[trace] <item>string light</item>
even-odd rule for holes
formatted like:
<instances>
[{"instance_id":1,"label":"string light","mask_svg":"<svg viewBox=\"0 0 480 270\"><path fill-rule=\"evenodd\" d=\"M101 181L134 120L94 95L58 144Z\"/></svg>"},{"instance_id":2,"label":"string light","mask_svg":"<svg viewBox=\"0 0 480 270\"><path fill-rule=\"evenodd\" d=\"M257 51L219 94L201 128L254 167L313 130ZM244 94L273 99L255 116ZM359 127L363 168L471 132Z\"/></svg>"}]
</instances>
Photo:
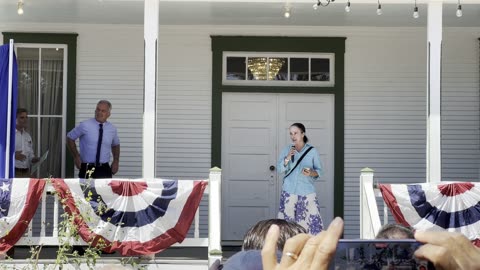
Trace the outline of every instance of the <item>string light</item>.
<instances>
[{"instance_id":1,"label":"string light","mask_svg":"<svg viewBox=\"0 0 480 270\"><path fill-rule=\"evenodd\" d=\"M317 0L317 4L316 2L313 6L314 11L315 9L316 11L319 6L323 6L323 7L327 6L332 2L336 1L334 0L327 0L324 2L321 1L323 0Z\"/></svg>"},{"instance_id":2,"label":"string light","mask_svg":"<svg viewBox=\"0 0 480 270\"><path fill-rule=\"evenodd\" d=\"M413 14L413 18L417 19L418 17L419 19L419 14L417 5L416 0L415 1L415 5Z\"/></svg>"},{"instance_id":3,"label":"string light","mask_svg":"<svg viewBox=\"0 0 480 270\"><path fill-rule=\"evenodd\" d=\"M313 4L313 10L317 10L319 6L325 7L336 0L316 0L316 4ZM460 0L457 0L457 4L456 15L458 17L462 17L463 15L462 4L461 6ZM419 8L417 5L417 1L415 0L415 5L414 7L412 16L416 19L420 17ZM377 0L377 7L376 14L378 15L382 15L383 13L382 6L380 2L380 0ZM347 2L345 8L345 12L348 12L347 13L351 11L351 5L350 0L347 0ZM290 16L290 10L286 8L284 16L287 18L291 17Z\"/></svg>"},{"instance_id":4,"label":"string light","mask_svg":"<svg viewBox=\"0 0 480 270\"><path fill-rule=\"evenodd\" d=\"M23 0L19 0L17 6L17 13L18 15L22 15L24 14L23 5L24 5Z\"/></svg>"},{"instance_id":5,"label":"string light","mask_svg":"<svg viewBox=\"0 0 480 270\"><path fill-rule=\"evenodd\" d=\"M290 8L287 4L285 7L284 17L288 19L289 17L290 19L291 12Z\"/></svg>"},{"instance_id":6,"label":"string light","mask_svg":"<svg viewBox=\"0 0 480 270\"><path fill-rule=\"evenodd\" d=\"M460 3L460 0L458 0L457 8L456 12L456 16L458 17L462 17L463 13L462 11L462 7Z\"/></svg>"},{"instance_id":7,"label":"string light","mask_svg":"<svg viewBox=\"0 0 480 270\"><path fill-rule=\"evenodd\" d=\"M377 2L378 4L376 12L377 15L382 15L383 14L380 2L379 1L379 0Z\"/></svg>"},{"instance_id":8,"label":"string light","mask_svg":"<svg viewBox=\"0 0 480 270\"><path fill-rule=\"evenodd\" d=\"M347 1L347 3L345 7L345 12L350 12L351 10L350 5L351 7L350 1Z\"/></svg>"}]
</instances>

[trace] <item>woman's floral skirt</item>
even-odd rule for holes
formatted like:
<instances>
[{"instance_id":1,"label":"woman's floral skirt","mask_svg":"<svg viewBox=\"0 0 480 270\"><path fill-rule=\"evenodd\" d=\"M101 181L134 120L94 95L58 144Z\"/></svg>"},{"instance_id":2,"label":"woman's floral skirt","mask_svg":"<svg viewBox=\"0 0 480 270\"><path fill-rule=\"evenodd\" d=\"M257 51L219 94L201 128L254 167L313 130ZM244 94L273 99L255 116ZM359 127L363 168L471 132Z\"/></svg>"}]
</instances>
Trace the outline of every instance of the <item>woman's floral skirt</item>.
<instances>
[{"instance_id":1,"label":"woman's floral skirt","mask_svg":"<svg viewBox=\"0 0 480 270\"><path fill-rule=\"evenodd\" d=\"M320 213L320 209L319 205L318 200L315 193L309 194L304 196L292 194L282 190L280 201L280 206L278 216L278 218L296 222L302 226L307 229L308 233L315 235L319 233L323 230L323 222Z\"/></svg>"}]
</instances>

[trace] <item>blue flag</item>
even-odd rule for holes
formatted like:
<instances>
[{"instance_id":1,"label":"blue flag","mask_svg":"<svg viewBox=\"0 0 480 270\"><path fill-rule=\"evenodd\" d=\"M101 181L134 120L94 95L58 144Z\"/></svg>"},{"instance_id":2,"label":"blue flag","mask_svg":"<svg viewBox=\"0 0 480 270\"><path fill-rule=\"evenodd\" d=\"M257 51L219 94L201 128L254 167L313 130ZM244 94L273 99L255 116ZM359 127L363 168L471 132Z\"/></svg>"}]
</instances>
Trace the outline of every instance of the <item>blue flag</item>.
<instances>
[{"instance_id":1,"label":"blue flag","mask_svg":"<svg viewBox=\"0 0 480 270\"><path fill-rule=\"evenodd\" d=\"M5 178L7 174L7 169L9 170L9 177L14 177L14 169L15 137L17 93L17 67L15 55L13 52L12 88L10 110L11 114L8 120L8 97L9 91L8 87L9 77L9 53L10 51L9 44L0 46L0 178ZM7 154L7 142L9 138L10 151ZM9 158L9 168L6 167L6 162ZM10 125L10 134L7 134L7 129Z\"/></svg>"}]
</instances>

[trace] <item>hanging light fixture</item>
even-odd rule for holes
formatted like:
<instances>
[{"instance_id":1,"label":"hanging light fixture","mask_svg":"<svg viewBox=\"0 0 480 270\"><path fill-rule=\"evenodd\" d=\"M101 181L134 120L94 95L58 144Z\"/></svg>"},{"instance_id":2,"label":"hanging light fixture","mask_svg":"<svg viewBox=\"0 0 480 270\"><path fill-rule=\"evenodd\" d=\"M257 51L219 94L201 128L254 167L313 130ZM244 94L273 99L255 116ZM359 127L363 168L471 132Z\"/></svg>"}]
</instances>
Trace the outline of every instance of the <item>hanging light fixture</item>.
<instances>
[{"instance_id":1,"label":"hanging light fixture","mask_svg":"<svg viewBox=\"0 0 480 270\"><path fill-rule=\"evenodd\" d=\"M346 5L345 8L345 12L350 12L351 9L350 6L351 5L349 0L348 0Z\"/></svg>"},{"instance_id":2,"label":"hanging light fixture","mask_svg":"<svg viewBox=\"0 0 480 270\"><path fill-rule=\"evenodd\" d=\"M415 1L414 11L413 14L413 18L417 19L418 17L419 19L419 14L417 5L416 0Z\"/></svg>"},{"instance_id":3,"label":"hanging light fixture","mask_svg":"<svg viewBox=\"0 0 480 270\"><path fill-rule=\"evenodd\" d=\"M462 11L462 7L460 3L460 0L458 0L456 14L457 17L462 17L463 13Z\"/></svg>"},{"instance_id":4,"label":"hanging light fixture","mask_svg":"<svg viewBox=\"0 0 480 270\"><path fill-rule=\"evenodd\" d=\"M285 5L284 16L284 17L288 19L289 17L290 19L291 11L291 7L289 5Z\"/></svg>"},{"instance_id":5,"label":"hanging light fixture","mask_svg":"<svg viewBox=\"0 0 480 270\"><path fill-rule=\"evenodd\" d=\"M329 5L330 3L336 1L334 0L324 0L322 3L322 0L317 0L317 4L316 2L313 6L313 9L316 10L319 6L323 6L324 7Z\"/></svg>"},{"instance_id":6,"label":"hanging light fixture","mask_svg":"<svg viewBox=\"0 0 480 270\"><path fill-rule=\"evenodd\" d=\"M22 15L24 14L23 5L24 5L23 0L19 0L17 4L17 13L18 15Z\"/></svg>"},{"instance_id":7,"label":"hanging light fixture","mask_svg":"<svg viewBox=\"0 0 480 270\"><path fill-rule=\"evenodd\" d=\"M378 1L380 0L377 0L378 6L377 7L376 14L378 15L382 15L383 14L380 2Z\"/></svg>"}]
</instances>

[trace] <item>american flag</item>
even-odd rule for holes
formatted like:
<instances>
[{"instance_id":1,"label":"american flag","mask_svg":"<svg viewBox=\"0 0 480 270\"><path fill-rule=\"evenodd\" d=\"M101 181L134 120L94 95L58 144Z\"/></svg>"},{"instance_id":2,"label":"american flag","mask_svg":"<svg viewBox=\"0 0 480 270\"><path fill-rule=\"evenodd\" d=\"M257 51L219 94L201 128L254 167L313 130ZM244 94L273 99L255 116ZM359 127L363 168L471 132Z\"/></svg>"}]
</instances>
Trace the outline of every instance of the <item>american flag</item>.
<instances>
[{"instance_id":1,"label":"american flag","mask_svg":"<svg viewBox=\"0 0 480 270\"><path fill-rule=\"evenodd\" d=\"M117 251L124 256L151 254L159 252L178 242L182 242L187 234L201 200L207 181L184 181L161 179L137 179L133 180L99 179L53 179L52 183L60 197L66 211L75 216L75 222L79 234L84 241L96 245L101 241L107 245L103 250L108 252Z\"/></svg>"},{"instance_id":2,"label":"american flag","mask_svg":"<svg viewBox=\"0 0 480 270\"><path fill-rule=\"evenodd\" d=\"M480 183L460 182L451 183L447 182L440 183L404 184L381 184L380 188L383 198L390 210L397 223L410 226L416 229L427 230L445 230L459 232L463 234L478 246L480 243Z\"/></svg>"},{"instance_id":3,"label":"american flag","mask_svg":"<svg viewBox=\"0 0 480 270\"><path fill-rule=\"evenodd\" d=\"M40 200L42 196L46 181L38 179L18 178L12 179L0 179L0 253L3 253L7 251L22 237L30 222L38 206Z\"/></svg>"}]
</instances>

